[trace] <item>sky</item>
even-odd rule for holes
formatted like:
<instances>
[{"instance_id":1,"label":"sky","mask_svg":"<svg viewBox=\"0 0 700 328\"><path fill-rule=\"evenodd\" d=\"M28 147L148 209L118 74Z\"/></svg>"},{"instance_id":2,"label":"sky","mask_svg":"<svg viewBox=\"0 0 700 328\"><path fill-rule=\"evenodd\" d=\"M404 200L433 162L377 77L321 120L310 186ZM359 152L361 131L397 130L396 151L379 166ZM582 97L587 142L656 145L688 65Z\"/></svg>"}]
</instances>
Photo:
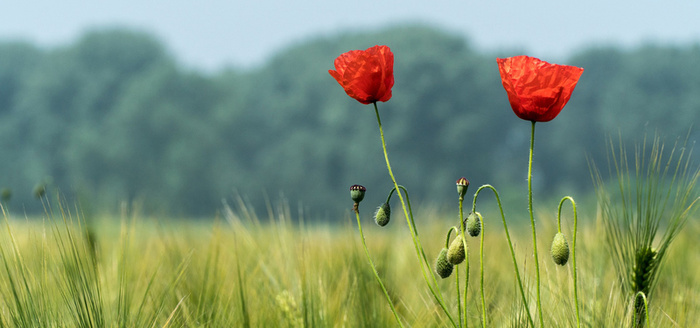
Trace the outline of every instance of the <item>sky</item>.
<instances>
[{"instance_id":1,"label":"sky","mask_svg":"<svg viewBox=\"0 0 700 328\"><path fill-rule=\"evenodd\" d=\"M314 37L329 37L347 31L370 31L391 25L417 22L436 26L448 32L463 36L479 49L486 51L522 49L525 54L548 60L563 60L578 50L595 45L615 45L633 47L652 42L665 45L682 45L700 42L700 1L593 0L579 1L509 1L497 0L489 1L363 0L343 1L321 0L232 0L228 1L160 0L80 1L72 0L5 1L0 12L0 41L23 40L47 47L64 45L74 41L90 29L127 27L151 33L162 41L179 62L192 68L214 71L227 66L246 68L261 65L274 53L292 45Z\"/></svg>"}]
</instances>

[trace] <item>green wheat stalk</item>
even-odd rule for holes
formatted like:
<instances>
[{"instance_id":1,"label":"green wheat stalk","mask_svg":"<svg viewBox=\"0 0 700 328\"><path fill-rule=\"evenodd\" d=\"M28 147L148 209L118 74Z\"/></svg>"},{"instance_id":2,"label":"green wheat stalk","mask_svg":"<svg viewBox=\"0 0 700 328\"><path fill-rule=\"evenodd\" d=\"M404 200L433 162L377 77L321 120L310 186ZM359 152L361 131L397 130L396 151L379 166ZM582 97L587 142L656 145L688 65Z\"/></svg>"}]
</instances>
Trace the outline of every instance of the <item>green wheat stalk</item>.
<instances>
[{"instance_id":1,"label":"green wheat stalk","mask_svg":"<svg viewBox=\"0 0 700 328\"><path fill-rule=\"evenodd\" d=\"M693 211L697 200L695 186L700 176L700 172L696 167L691 168L691 150L686 148L687 140L681 145L676 141L668 154L665 153L665 147L658 136L648 145L645 137L643 143L635 147L633 162L631 164L624 143L620 140L616 148L611 139L608 145L609 149L608 165L610 174L618 179L615 187L607 185L595 165L591 164L593 177L602 218L605 226L605 240L626 297L635 303L633 327L644 327L642 318L647 315L645 302L639 302L637 296L641 292L647 300L651 300L666 253L675 238L682 228ZM661 226L665 227L665 231L660 231Z\"/></svg>"}]
</instances>

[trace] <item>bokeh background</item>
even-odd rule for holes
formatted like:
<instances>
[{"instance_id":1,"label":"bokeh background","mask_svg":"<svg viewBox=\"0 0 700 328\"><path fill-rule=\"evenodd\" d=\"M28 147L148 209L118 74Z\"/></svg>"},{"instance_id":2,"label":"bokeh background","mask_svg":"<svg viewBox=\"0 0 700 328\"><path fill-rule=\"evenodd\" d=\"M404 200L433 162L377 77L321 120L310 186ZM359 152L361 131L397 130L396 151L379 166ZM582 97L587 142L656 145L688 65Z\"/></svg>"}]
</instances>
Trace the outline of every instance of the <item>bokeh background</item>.
<instances>
[{"instance_id":1,"label":"bokeh background","mask_svg":"<svg viewBox=\"0 0 700 328\"><path fill-rule=\"evenodd\" d=\"M413 202L439 207L455 203L454 180L464 175L475 185L492 183L524 208L529 125L512 114L500 82L495 58L525 54L552 62L583 67L585 71L567 107L553 122L538 124L535 155L534 188L543 199L567 194L586 199L593 193L588 162L606 165L608 139L621 140L632 145L658 133L670 145L687 137L691 146L699 137L693 125L700 110L700 2L592 1L573 3L550 1L510 2L426 1L233 1L128 1L38 1L4 4L0 18L0 188L12 195L2 201L14 212L40 213L42 207L33 192L38 185L99 212L115 212L121 202L136 203L148 213L190 217L210 217L220 210L222 201L240 196L262 211L269 203L286 202L309 220L333 220L349 209L348 186L365 184L370 202L381 203L392 186L384 165L375 118L371 108L348 98L328 73L336 57L346 51L385 43L396 53L394 98L380 106L390 154L398 181L410 189Z\"/></svg>"}]
</instances>

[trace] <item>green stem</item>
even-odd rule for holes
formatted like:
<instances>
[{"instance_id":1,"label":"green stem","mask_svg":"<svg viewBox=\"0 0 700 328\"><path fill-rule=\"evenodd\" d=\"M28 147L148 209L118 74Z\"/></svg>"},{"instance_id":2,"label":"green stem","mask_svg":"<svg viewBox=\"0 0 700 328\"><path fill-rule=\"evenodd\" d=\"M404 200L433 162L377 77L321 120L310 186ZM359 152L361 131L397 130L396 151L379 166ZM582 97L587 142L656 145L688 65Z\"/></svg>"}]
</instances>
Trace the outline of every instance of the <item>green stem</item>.
<instances>
[{"instance_id":1,"label":"green stem","mask_svg":"<svg viewBox=\"0 0 700 328\"><path fill-rule=\"evenodd\" d=\"M467 316L468 312L467 303L468 288L469 282L469 254L468 256L469 251L466 246L466 238L463 234L463 241L465 249L465 276L464 299L464 315L465 327L468 327L468 323Z\"/></svg>"},{"instance_id":2,"label":"green stem","mask_svg":"<svg viewBox=\"0 0 700 328\"><path fill-rule=\"evenodd\" d=\"M454 266L455 280L455 289L457 292L457 304L458 308L457 312L459 316L458 318L459 322L459 328L463 327L463 322L461 306L461 301L459 293L460 288L459 285L459 266ZM449 248L451 232L455 231L456 235L459 236L459 230L455 227L451 227L446 235L445 248Z\"/></svg>"},{"instance_id":3,"label":"green stem","mask_svg":"<svg viewBox=\"0 0 700 328\"><path fill-rule=\"evenodd\" d=\"M487 188L493 191L495 195L500 212L506 236L508 242L511 255L514 266L516 277L520 291L523 302L524 303L529 322L531 327L535 327L525 294L517 263L512 242L510 236L501 202L500 197L496 189L492 186L487 184L479 187L475 193L472 208L472 212L476 212L476 206L477 198L479 194L483 189Z\"/></svg>"},{"instance_id":4,"label":"green stem","mask_svg":"<svg viewBox=\"0 0 700 328\"><path fill-rule=\"evenodd\" d=\"M443 296L433 270L423 248L422 247L419 240L414 240L414 245L416 252L422 256L422 260L421 264L423 264L427 267L427 271L431 273L431 277L435 286L434 287L430 284L427 276L424 270L421 270L427 286L439 304L450 320L453 326L457 326L454 320L450 315L444 302ZM418 239L418 233L413 214L409 194L406 188L402 185L398 185L405 195L409 215L410 225L417 234L411 238Z\"/></svg>"},{"instance_id":5,"label":"green stem","mask_svg":"<svg viewBox=\"0 0 700 328\"><path fill-rule=\"evenodd\" d=\"M479 217L481 224L480 247L480 287L482 307L482 326L486 328L486 319L487 321L486 312L485 298L484 287L484 262L483 258L484 252L484 241L485 229L484 231L485 224L483 218L479 212L473 212Z\"/></svg>"},{"instance_id":6,"label":"green stem","mask_svg":"<svg viewBox=\"0 0 700 328\"><path fill-rule=\"evenodd\" d=\"M634 305L633 313L634 311L633 318L633 327L643 327L643 322L641 318L637 318L638 312L639 312L636 306L638 296L639 297L641 297L643 301L644 305L644 312L646 320L646 326L651 328L650 324L648 308L648 301L646 295L641 291L640 291L636 293L633 301L635 306Z\"/></svg>"},{"instance_id":7,"label":"green stem","mask_svg":"<svg viewBox=\"0 0 700 328\"><path fill-rule=\"evenodd\" d=\"M568 195L561 200L559 205L557 221L558 225L558 232L561 232L561 212L563 203L567 200L571 202L573 210L574 218L574 228L572 248L573 281L574 287L574 294L576 313L577 327L581 328L580 327L580 319L578 299L577 284L576 250L577 224L577 213L576 204L573 198Z\"/></svg>"},{"instance_id":8,"label":"green stem","mask_svg":"<svg viewBox=\"0 0 700 328\"><path fill-rule=\"evenodd\" d=\"M536 231L533 211L532 190L532 168L534 148L535 126L536 121L532 121L529 158L528 171L528 206L532 231L533 243L534 257L536 273L537 308L539 315L540 326L544 328L540 291L540 275L536 237Z\"/></svg>"},{"instance_id":9,"label":"green stem","mask_svg":"<svg viewBox=\"0 0 700 328\"><path fill-rule=\"evenodd\" d=\"M423 275L427 286L447 317L455 328L457 325L447 309L435 275L431 269L420 241L413 217L409 201L408 208L401 192L398 192L398 188L402 188L408 197L406 189L398 185L394 176L387 153L386 144L378 108L376 102L373 103L376 117L378 124L385 161L387 165L388 172L396 190L401 204L404 215L407 221L414 245L421 269ZM428 273L431 277L435 287L430 283L425 270L426 266L428 269Z\"/></svg>"},{"instance_id":10,"label":"green stem","mask_svg":"<svg viewBox=\"0 0 700 328\"><path fill-rule=\"evenodd\" d=\"M462 241L465 252L465 283L463 299L464 309L463 307L464 315L464 326L468 328L468 322L467 317L468 313L467 304L468 286L469 280L469 255L466 238L465 232L465 228L463 214L463 202L464 198L460 194L459 201L459 222L458 226L462 237ZM457 289L457 290L459 294L459 289Z\"/></svg>"},{"instance_id":11,"label":"green stem","mask_svg":"<svg viewBox=\"0 0 700 328\"><path fill-rule=\"evenodd\" d=\"M414 218L412 212L411 204L409 196L407 189L403 186L402 185L398 185L398 187L402 190L406 197L406 202L408 210L409 216L410 224L412 228L415 233L417 239L418 234L417 227L416 227ZM424 254L424 259L428 264L427 258Z\"/></svg>"},{"instance_id":12,"label":"green stem","mask_svg":"<svg viewBox=\"0 0 700 328\"><path fill-rule=\"evenodd\" d=\"M365 253L373 271L374 275L382 290L387 300L394 315L396 320L400 327L404 327L389 295L380 277L379 276L375 266L370 256L366 243L365 237L362 229L359 215L359 211L355 211L358 227L361 237L363 246Z\"/></svg>"},{"instance_id":13,"label":"green stem","mask_svg":"<svg viewBox=\"0 0 700 328\"><path fill-rule=\"evenodd\" d=\"M389 203L391 198L393 194L397 189L394 186L390 192L387 198L386 203ZM401 187L403 186L398 186Z\"/></svg>"},{"instance_id":14,"label":"green stem","mask_svg":"<svg viewBox=\"0 0 700 328\"><path fill-rule=\"evenodd\" d=\"M445 248L449 248L450 241L450 237L453 230L455 230L455 227L451 227L448 231L446 235L445 246Z\"/></svg>"},{"instance_id":15,"label":"green stem","mask_svg":"<svg viewBox=\"0 0 700 328\"><path fill-rule=\"evenodd\" d=\"M459 280L459 266L455 266L455 288L457 292L457 299L459 322L459 327L462 328L463 326L463 319L461 307L461 301L459 293L460 289Z\"/></svg>"}]
</instances>

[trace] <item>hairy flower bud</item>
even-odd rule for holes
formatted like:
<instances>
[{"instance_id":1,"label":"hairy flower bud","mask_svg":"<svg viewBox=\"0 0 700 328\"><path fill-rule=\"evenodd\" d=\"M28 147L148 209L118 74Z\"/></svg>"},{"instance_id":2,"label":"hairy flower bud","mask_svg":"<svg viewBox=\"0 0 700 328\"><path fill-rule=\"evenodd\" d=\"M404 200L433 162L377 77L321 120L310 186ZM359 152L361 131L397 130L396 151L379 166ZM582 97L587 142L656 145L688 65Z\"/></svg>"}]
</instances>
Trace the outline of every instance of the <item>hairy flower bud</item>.
<instances>
[{"instance_id":1,"label":"hairy flower bud","mask_svg":"<svg viewBox=\"0 0 700 328\"><path fill-rule=\"evenodd\" d=\"M466 253L463 241L462 235L458 235L452 242L448 250L447 257L448 261L453 265L457 265L464 261L465 257L466 257Z\"/></svg>"},{"instance_id":2,"label":"hairy flower bud","mask_svg":"<svg viewBox=\"0 0 700 328\"><path fill-rule=\"evenodd\" d=\"M462 177L456 181L457 189L459 195L462 200L464 196L465 196L469 185L469 182L466 178Z\"/></svg>"},{"instance_id":3,"label":"hairy flower bud","mask_svg":"<svg viewBox=\"0 0 700 328\"><path fill-rule=\"evenodd\" d=\"M554 261L557 265L564 265L568 262L569 254L569 247L565 238L562 233L557 233L554 238L551 248L551 254Z\"/></svg>"},{"instance_id":4,"label":"hairy flower bud","mask_svg":"<svg viewBox=\"0 0 700 328\"><path fill-rule=\"evenodd\" d=\"M470 236L475 237L479 236L479 235L481 231L481 223L479 215L477 213L471 212L467 218L466 223L466 229Z\"/></svg>"},{"instance_id":5,"label":"hairy flower bud","mask_svg":"<svg viewBox=\"0 0 700 328\"><path fill-rule=\"evenodd\" d=\"M376 224L383 227L384 226L388 224L390 220L391 209L389 203L384 203L378 207L375 213L374 217Z\"/></svg>"},{"instance_id":6,"label":"hairy flower bud","mask_svg":"<svg viewBox=\"0 0 700 328\"><path fill-rule=\"evenodd\" d=\"M454 266L449 262L447 258L448 250L447 248L443 248L440 252L436 260L435 269L436 273L442 278L444 279L450 276L453 270Z\"/></svg>"}]
</instances>

